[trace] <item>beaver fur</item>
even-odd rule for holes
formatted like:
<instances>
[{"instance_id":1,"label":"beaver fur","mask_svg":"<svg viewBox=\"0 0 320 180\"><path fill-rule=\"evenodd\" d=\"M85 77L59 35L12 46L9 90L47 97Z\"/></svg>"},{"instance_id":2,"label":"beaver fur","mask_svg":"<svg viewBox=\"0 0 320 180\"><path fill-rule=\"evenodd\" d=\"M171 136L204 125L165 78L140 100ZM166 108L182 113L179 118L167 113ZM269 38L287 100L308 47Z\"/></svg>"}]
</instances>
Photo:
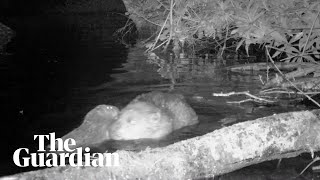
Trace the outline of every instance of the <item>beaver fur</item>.
<instances>
[{"instance_id":1,"label":"beaver fur","mask_svg":"<svg viewBox=\"0 0 320 180\"><path fill-rule=\"evenodd\" d=\"M98 105L90 111L88 112L84 118L84 120L80 126L62 137L63 141L64 141L69 138L71 138L75 140L76 141L76 145L72 146L70 144L69 148L85 147L90 146L101 143L108 139L105 132L109 130L110 127L114 122L119 113L119 109L117 107L108 105ZM57 147L57 143L56 146L54 147Z\"/></svg>"},{"instance_id":2,"label":"beaver fur","mask_svg":"<svg viewBox=\"0 0 320 180\"><path fill-rule=\"evenodd\" d=\"M77 144L76 147L83 147L95 145L106 140L121 140L152 139L161 139L173 131L178 129L198 123L198 118L195 112L186 102L182 95L153 91L155 92L146 93L138 96L134 99L125 107L120 112L117 107L108 105L99 105L87 113L82 124L77 128L66 135L61 139L74 138Z\"/></svg>"},{"instance_id":3,"label":"beaver fur","mask_svg":"<svg viewBox=\"0 0 320 180\"><path fill-rule=\"evenodd\" d=\"M124 108L121 111L118 118L112 125L109 130L110 136L111 139L120 140L126 140L147 138L156 139L161 138L165 136L175 130L198 123L198 118L196 114L192 108L187 104L183 96L178 94L164 93L156 91L144 94L138 96L133 100Z\"/></svg>"}]
</instances>

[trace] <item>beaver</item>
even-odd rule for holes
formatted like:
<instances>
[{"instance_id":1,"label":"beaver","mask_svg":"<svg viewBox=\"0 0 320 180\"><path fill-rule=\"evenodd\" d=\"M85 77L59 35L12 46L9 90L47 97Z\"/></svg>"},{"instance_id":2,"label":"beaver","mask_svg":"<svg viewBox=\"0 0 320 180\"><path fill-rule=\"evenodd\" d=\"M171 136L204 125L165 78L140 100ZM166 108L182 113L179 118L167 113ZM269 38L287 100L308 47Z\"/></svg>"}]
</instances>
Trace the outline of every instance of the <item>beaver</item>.
<instances>
[{"instance_id":1,"label":"beaver","mask_svg":"<svg viewBox=\"0 0 320 180\"><path fill-rule=\"evenodd\" d=\"M69 133L62 137L63 141L67 140L65 139L71 138L75 140L76 141L76 145L72 146L68 146L71 148L84 147L101 143L109 139L106 135L105 131L106 132L116 119L119 113L119 109L117 107L109 105L98 105L86 114L86 115L83 122L80 126Z\"/></svg>"},{"instance_id":2,"label":"beaver","mask_svg":"<svg viewBox=\"0 0 320 180\"><path fill-rule=\"evenodd\" d=\"M107 140L126 140L149 139L161 139L173 131L178 129L198 123L198 118L195 112L186 102L183 96L178 94L164 93L156 91L140 95L139 95L120 111L117 107L109 105L100 105L88 112L84 119L84 122L77 128L61 138L64 140L71 138L75 139L77 145L73 148L82 146L83 147L96 145Z\"/></svg>"},{"instance_id":3,"label":"beaver","mask_svg":"<svg viewBox=\"0 0 320 180\"><path fill-rule=\"evenodd\" d=\"M148 138L155 139L163 138L170 133L175 130L198 123L198 118L195 112L186 102L183 96L179 94L164 93L155 91L149 93L143 94L137 97L129 103L126 107L121 110L117 120L112 124L108 132L111 139L118 140L131 140Z\"/></svg>"},{"instance_id":4,"label":"beaver","mask_svg":"<svg viewBox=\"0 0 320 180\"><path fill-rule=\"evenodd\" d=\"M122 109L118 118L112 125L108 131L110 139L117 140L128 140L149 138L153 139L157 139L162 137L168 134L173 131L172 121L172 117L156 106L154 104L146 102L136 102L130 104L123 109Z\"/></svg>"}]
</instances>

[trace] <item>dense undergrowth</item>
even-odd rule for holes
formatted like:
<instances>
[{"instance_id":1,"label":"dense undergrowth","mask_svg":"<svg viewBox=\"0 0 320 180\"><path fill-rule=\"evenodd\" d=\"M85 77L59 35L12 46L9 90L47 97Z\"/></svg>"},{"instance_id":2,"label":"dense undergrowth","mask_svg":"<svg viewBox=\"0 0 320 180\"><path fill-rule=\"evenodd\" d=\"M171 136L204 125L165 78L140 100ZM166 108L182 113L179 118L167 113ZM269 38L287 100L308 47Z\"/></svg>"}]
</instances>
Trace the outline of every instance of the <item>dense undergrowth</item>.
<instances>
[{"instance_id":1,"label":"dense undergrowth","mask_svg":"<svg viewBox=\"0 0 320 180\"><path fill-rule=\"evenodd\" d=\"M250 45L257 44L268 47L273 57L281 56L285 52L285 61L293 61L297 62L306 61L314 62L319 59L320 36L320 21L319 16L320 2L316 0L137 0L133 1L123 0L127 7L129 17L133 18L139 29L145 26L151 26L156 27L152 39L146 46L151 51L160 47L166 49L170 46L177 49L182 48L189 48L196 49L209 46L223 50L228 47L227 40L232 40L235 44L237 49L243 45L247 52Z\"/></svg>"}]
</instances>

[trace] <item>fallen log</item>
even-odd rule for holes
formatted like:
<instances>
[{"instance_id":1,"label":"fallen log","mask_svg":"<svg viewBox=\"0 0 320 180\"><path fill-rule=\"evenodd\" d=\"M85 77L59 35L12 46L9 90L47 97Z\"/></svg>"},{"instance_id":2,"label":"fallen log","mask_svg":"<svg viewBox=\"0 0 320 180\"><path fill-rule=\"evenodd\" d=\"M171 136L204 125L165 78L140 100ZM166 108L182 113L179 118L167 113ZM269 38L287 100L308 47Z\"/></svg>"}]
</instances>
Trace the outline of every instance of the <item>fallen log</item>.
<instances>
[{"instance_id":1,"label":"fallen log","mask_svg":"<svg viewBox=\"0 0 320 180\"><path fill-rule=\"evenodd\" d=\"M285 78L291 80L296 78L308 76L306 75L313 73L314 76L312 77L316 78L319 76L318 74L320 67L319 65L312 64L313 63L308 63L309 65L307 66L300 66L295 70L291 72L284 74ZM275 76L275 77L267 82L264 86L265 88L279 86L279 84L282 84L284 80L284 78L280 76ZM310 64L313 66L309 66Z\"/></svg>"},{"instance_id":2,"label":"fallen log","mask_svg":"<svg viewBox=\"0 0 320 180\"><path fill-rule=\"evenodd\" d=\"M276 76L275 78L267 83L263 86L263 89L266 89L272 87L278 87L286 89L292 88L295 89L294 85L295 86L301 90L306 92L311 91L319 91L320 87L320 77L305 77L297 79L291 80L290 79L291 83L287 81L283 81L285 80L280 76Z\"/></svg>"},{"instance_id":3,"label":"fallen log","mask_svg":"<svg viewBox=\"0 0 320 180\"><path fill-rule=\"evenodd\" d=\"M284 75L289 79L296 78L305 76L311 73L313 73L320 70L320 66L319 65L315 65L314 63L314 65L310 67L300 68L299 68L296 70L286 74Z\"/></svg>"},{"instance_id":4,"label":"fallen log","mask_svg":"<svg viewBox=\"0 0 320 180\"><path fill-rule=\"evenodd\" d=\"M249 63L251 64L246 64L236 65L228 67L229 70L234 71L242 71L251 70L258 71L262 70L275 69L274 65L271 63ZM291 70L301 68L310 68L314 67L315 64L311 63L303 63L305 62L299 63L292 63L278 62L274 64L281 70Z\"/></svg>"},{"instance_id":5,"label":"fallen log","mask_svg":"<svg viewBox=\"0 0 320 180\"><path fill-rule=\"evenodd\" d=\"M141 152L117 151L120 158L120 166L104 167L95 168L91 167L75 168L70 166L64 167L47 168L47 169L19 174L6 178L19 179L78 179L147 179L186 179L212 177L234 171L240 168L270 160L284 158L294 157L304 152L312 152L319 151L320 147L320 109L311 111L289 112L239 123L215 131L202 136L183 141L161 148L147 149Z\"/></svg>"},{"instance_id":6,"label":"fallen log","mask_svg":"<svg viewBox=\"0 0 320 180\"><path fill-rule=\"evenodd\" d=\"M301 90L306 91L316 91L320 90L320 77L306 77L304 78L297 79L291 82ZM282 88L293 88L292 84L288 82L283 82L281 85Z\"/></svg>"}]
</instances>

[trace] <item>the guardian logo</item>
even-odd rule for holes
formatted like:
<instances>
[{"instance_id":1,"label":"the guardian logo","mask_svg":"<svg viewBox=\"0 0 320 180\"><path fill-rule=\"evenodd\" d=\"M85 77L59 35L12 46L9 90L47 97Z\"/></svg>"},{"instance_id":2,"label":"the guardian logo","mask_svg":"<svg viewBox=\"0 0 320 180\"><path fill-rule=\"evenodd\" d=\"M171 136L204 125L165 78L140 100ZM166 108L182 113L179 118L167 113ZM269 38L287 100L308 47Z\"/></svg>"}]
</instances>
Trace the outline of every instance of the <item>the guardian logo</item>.
<instances>
[{"instance_id":1,"label":"the guardian logo","mask_svg":"<svg viewBox=\"0 0 320 180\"><path fill-rule=\"evenodd\" d=\"M68 146L72 146L76 145L75 140L70 138L64 141L60 138L55 139L55 133L49 133L49 135L34 135L34 141L38 138L39 144L38 148L37 153L29 153L29 148L20 148L15 151L13 155L13 160L16 165L20 167L26 167L30 166L37 167L50 167L65 166L68 164L75 167L78 166L91 166L95 167L102 166L119 166L119 155L116 153L93 153L92 156L96 158L92 159L90 153L89 154L90 148L88 147L84 148L77 148L73 149ZM44 144L45 138L50 141L50 145L49 152L46 152Z\"/></svg>"}]
</instances>

